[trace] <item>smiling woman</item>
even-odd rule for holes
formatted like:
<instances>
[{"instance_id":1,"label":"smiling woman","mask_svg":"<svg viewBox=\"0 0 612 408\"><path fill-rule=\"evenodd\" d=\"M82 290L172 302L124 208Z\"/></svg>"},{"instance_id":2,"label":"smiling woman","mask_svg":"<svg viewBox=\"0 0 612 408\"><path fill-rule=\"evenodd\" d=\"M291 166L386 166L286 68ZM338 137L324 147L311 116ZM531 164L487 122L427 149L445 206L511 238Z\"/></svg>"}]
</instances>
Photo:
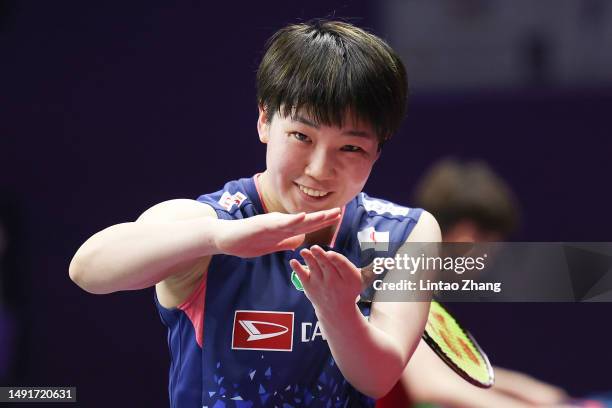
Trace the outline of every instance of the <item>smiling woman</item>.
<instances>
[{"instance_id":1,"label":"smiling woman","mask_svg":"<svg viewBox=\"0 0 612 408\"><path fill-rule=\"evenodd\" d=\"M115 225L92 236L78 251L70 266L70 277L88 292L103 293L156 286L156 306L167 329L172 360L169 392L173 406L313 406L374 407L374 399L382 396L396 383L420 339L429 306L428 302L373 302L369 307L355 302L362 287L360 237L382 234L395 243L439 241L440 235L435 219L424 210L397 206L361 192L380 153L380 147L398 127L406 107L406 74L398 57L382 40L348 23L320 21L288 26L272 36L257 74L259 111L257 129L261 142L266 144L266 171L253 177L230 181L221 190L200 196L197 200L170 200L151 207L135 222ZM303 341L299 328L315 327L322 332Z\"/></svg>"},{"instance_id":2,"label":"smiling woman","mask_svg":"<svg viewBox=\"0 0 612 408\"><path fill-rule=\"evenodd\" d=\"M266 110L260 108L258 127L260 140L267 145L266 171L261 175L261 191L270 211L293 213L304 211L314 211L342 206L358 193L363 187L379 154L377 139L371 126L349 117L342 119L347 126L343 128L318 124L303 114L298 114L294 117L285 117L278 113L270 120Z\"/></svg>"}]
</instances>

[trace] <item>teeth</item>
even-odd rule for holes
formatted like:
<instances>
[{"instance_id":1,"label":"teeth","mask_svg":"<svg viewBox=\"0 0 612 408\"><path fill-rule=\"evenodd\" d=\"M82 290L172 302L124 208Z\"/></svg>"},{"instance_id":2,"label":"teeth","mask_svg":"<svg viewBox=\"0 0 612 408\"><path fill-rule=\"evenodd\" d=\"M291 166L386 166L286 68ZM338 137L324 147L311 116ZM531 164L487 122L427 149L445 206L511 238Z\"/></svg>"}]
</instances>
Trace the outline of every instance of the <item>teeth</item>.
<instances>
[{"instance_id":1,"label":"teeth","mask_svg":"<svg viewBox=\"0 0 612 408\"><path fill-rule=\"evenodd\" d=\"M300 190L307 194L307 195L315 197L322 197L328 194L329 192L314 190L303 186L298 184Z\"/></svg>"}]
</instances>

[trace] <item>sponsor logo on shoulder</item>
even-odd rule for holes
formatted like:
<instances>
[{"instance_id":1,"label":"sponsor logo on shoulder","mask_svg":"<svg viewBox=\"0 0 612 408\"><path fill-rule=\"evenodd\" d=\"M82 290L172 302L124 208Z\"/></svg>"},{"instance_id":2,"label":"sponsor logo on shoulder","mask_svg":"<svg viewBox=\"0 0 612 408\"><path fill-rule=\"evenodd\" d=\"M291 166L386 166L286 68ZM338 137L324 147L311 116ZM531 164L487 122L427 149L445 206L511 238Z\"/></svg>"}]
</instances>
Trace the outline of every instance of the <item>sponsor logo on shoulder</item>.
<instances>
[{"instance_id":1,"label":"sponsor logo on shoulder","mask_svg":"<svg viewBox=\"0 0 612 408\"><path fill-rule=\"evenodd\" d=\"M253 311L243 310L235 310L232 338L232 349L243 350L291 351L293 350L294 312Z\"/></svg>"},{"instance_id":2,"label":"sponsor logo on shoulder","mask_svg":"<svg viewBox=\"0 0 612 408\"><path fill-rule=\"evenodd\" d=\"M369 212L375 212L382 215L386 213L397 216L407 216L410 209L406 207L395 205L394 203L382 201L382 200L367 198L363 195L362 200L364 208Z\"/></svg>"},{"instance_id":3,"label":"sponsor logo on shoulder","mask_svg":"<svg viewBox=\"0 0 612 408\"><path fill-rule=\"evenodd\" d=\"M361 250L372 249L379 251L388 251L389 243L389 231L376 231L375 227L370 226L362 230L357 233L357 238L359 242Z\"/></svg>"},{"instance_id":4,"label":"sponsor logo on shoulder","mask_svg":"<svg viewBox=\"0 0 612 408\"><path fill-rule=\"evenodd\" d=\"M230 211L235 204L238 208L247 198L244 194L238 191L234 194L230 194L229 192L225 191L220 198L219 203L226 211Z\"/></svg>"}]
</instances>

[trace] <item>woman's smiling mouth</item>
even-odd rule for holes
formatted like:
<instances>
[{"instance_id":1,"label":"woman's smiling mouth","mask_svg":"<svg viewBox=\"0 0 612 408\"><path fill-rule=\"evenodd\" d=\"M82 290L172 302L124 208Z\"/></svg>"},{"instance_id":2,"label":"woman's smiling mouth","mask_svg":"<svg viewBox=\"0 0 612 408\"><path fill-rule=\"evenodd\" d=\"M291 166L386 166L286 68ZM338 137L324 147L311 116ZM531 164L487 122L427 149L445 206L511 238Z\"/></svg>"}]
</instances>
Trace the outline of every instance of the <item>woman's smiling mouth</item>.
<instances>
[{"instance_id":1,"label":"woman's smiling mouth","mask_svg":"<svg viewBox=\"0 0 612 408\"><path fill-rule=\"evenodd\" d=\"M313 189L302 185L297 183L295 183L301 192L305 195L311 198L319 199L325 197L331 193L329 191L325 191Z\"/></svg>"}]
</instances>

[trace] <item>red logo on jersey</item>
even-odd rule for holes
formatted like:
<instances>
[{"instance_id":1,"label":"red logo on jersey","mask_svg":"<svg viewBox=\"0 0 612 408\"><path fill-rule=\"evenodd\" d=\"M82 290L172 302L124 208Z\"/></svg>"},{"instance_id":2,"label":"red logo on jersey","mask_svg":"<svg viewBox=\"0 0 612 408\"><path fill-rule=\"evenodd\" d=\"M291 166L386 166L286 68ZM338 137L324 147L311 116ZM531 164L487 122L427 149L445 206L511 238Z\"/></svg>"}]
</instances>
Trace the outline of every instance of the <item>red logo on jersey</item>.
<instances>
[{"instance_id":1,"label":"red logo on jersey","mask_svg":"<svg viewBox=\"0 0 612 408\"><path fill-rule=\"evenodd\" d=\"M233 327L232 344L232 349L262 350L275 351L292 351L294 313L290 312L252 311L239 310L235 312Z\"/></svg>"}]
</instances>

